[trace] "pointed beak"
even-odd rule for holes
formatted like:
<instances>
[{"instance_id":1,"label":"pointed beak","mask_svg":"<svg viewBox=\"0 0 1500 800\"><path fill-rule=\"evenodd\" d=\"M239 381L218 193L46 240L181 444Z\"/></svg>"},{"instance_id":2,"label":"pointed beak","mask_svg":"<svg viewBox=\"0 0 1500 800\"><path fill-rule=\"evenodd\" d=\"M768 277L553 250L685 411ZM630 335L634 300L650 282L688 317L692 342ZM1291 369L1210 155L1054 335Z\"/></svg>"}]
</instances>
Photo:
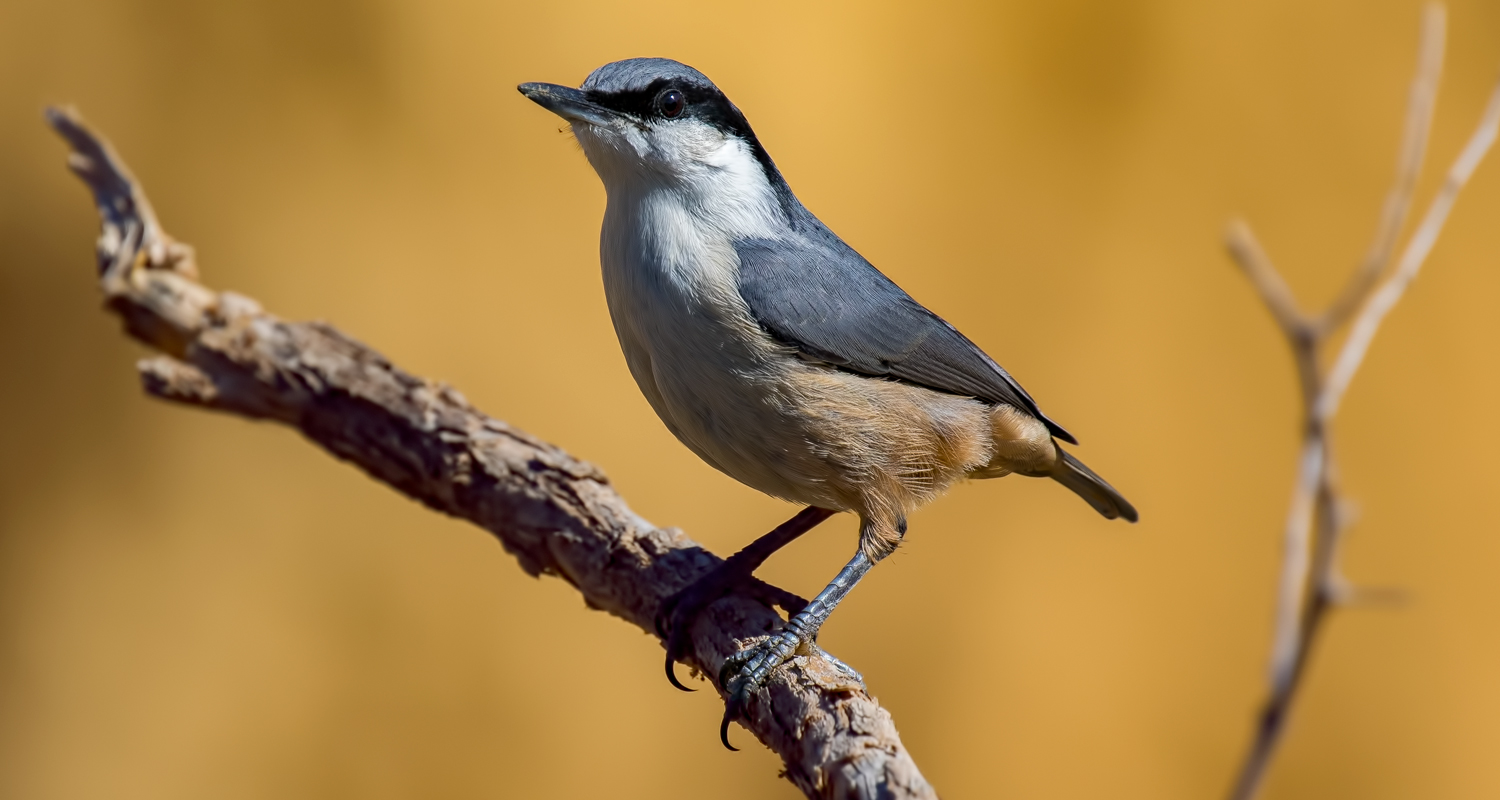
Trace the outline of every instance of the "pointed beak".
<instances>
[{"instance_id":1,"label":"pointed beak","mask_svg":"<svg viewBox=\"0 0 1500 800\"><path fill-rule=\"evenodd\" d=\"M553 84L532 82L520 84L517 89L529 99L571 122L580 122L601 127L611 127L622 120L622 116L617 112L594 103L588 99L585 93L577 89Z\"/></svg>"}]
</instances>

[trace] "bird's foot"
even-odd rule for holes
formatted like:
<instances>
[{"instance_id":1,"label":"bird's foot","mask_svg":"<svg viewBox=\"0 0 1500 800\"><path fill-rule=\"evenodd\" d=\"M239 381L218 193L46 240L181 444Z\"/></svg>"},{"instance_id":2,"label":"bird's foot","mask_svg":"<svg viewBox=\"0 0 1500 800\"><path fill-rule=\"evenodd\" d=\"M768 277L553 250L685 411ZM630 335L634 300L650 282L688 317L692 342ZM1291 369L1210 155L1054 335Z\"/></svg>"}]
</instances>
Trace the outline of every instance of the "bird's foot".
<instances>
[{"instance_id":1,"label":"bird's foot","mask_svg":"<svg viewBox=\"0 0 1500 800\"><path fill-rule=\"evenodd\" d=\"M752 576L752 568L731 558L690 585L663 600L658 609L655 619L656 632L664 639L666 651L665 669L668 679L676 688L686 691L694 691L677 680L674 664L684 659L691 649L691 626L700 613L713 602L732 593L744 593L770 606L780 607L790 615L795 615L807 605L807 601L795 594L766 583Z\"/></svg>"},{"instance_id":2,"label":"bird's foot","mask_svg":"<svg viewBox=\"0 0 1500 800\"><path fill-rule=\"evenodd\" d=\"M725 711L720 730L721 742L731 751L738 750L729 743L728 726L743 715L752 696L762 688L772 671L797 655L820 656L862 688L864 684L862 675L837 658L823 650L816 642L816 630L806 634L795 616L783 631L736 653L727 659L720 671L719 680L727 695Z\"/></svg>"}]
</instances>

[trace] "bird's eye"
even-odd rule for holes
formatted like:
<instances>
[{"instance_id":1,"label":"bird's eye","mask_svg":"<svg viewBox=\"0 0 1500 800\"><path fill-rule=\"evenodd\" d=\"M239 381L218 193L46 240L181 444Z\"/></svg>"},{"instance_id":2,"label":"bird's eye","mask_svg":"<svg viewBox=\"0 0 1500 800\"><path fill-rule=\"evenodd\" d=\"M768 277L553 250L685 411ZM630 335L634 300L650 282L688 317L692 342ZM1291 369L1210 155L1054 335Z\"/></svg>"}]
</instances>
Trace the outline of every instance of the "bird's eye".
<instances>
[{"instance_id":1,"label":"bird's eye","mask_svg":"<svg viewBox=\"0 0 1500 800\"><path fill-rule=\"evenodd\" d=\"M681 91L675 90L667 90L658 97L657 104L660 113L667 118L677 118L683 111L687 102Z\"/></svg>"}]
</instances>

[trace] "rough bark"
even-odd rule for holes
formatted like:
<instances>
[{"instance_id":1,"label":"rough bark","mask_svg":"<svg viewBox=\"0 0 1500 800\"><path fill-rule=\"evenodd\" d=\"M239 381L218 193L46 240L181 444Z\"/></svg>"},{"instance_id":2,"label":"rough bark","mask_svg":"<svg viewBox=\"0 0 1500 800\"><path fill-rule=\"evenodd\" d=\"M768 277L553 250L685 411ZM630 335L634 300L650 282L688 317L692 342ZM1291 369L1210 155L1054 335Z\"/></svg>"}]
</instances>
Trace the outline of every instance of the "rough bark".
<instances>
[{"instance_id":1,"label":"rough bark","mask_svg":"<svg viewBox=\"0 0 1500 800\"><path fill-rule=\"evenodd\" d=\"M405 373L376 352L325 324L288 322L269 314L248 298L200 284L191 249L172 240L161 230L141 189L108 145L69 111L50 110L48 120L73 149L69 164L93 191L103 224L98 246L100 280L108 309L123 318L128 333L161 353L138 364L146 392L162 399L290 425L334 455L436 511L467 520L492 533L528 574L558 576L580 590L587 603L654 634L654 616L662 600L722 562L677 529L658 529L632 511L598 468L476 409L452 388ZM742 724L784 760L786 777L811 798L933 798L935 793L904 748L890 716L861 686L820 657L799 657L778 671L751 703ZM773 609L747 595L731 595L715 603L694 624L690 665L710 677L742 644L780 629L783 620Z\"/></svg>"}]
</instances>

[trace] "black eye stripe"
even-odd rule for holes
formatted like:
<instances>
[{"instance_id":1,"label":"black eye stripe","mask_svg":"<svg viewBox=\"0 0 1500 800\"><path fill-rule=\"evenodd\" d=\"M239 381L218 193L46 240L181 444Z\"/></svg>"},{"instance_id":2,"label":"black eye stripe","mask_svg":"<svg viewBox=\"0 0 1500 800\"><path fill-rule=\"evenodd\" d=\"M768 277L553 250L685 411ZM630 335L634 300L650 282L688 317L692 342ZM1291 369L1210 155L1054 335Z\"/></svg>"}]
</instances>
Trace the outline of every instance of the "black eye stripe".
<instances>
[{"instance_id":1,"label":"black eye stripe","mask_svg":"<svg viewBox=\"0 0 1500 800\"><path fill-rule=\"evenodd\" d=\"M668 87L668 81L658 80L642 88L607 93L589 92L589 99L605 107L643 119L654 116L655 111L654 106L657 99Z\"/></svg>"},{"instance_id":2,"label":"black eye stripe","mask_svg":"<svg viewBox=\"0 0 1500 800\"><path fill-rule=\"evenodd\" d=\"M659 79L639 88L605 93L594 91L588 93L589 99L602 106L625 113L644 121L654 118L689 118L701 120L727 133L743 137L749 134L749 127L743 116L720 91L710 86ZM665 114L661 102L665 95L674 91L680 93L684 101L684 109L676 115Z\"/></svg>"},{"instance_id":3,"label":"black eye stripe","mask_svg":"<svg viewBox=\"0 0 1500 800\"><path fill-rule=\"evenodd\" d=\"M586 90L587 99L602 106L631 116L643 122L660 118L655 107L656 100L665 90L674 89L682 92L686 102L685 107L677 119L696 120L747 143L768 179L777 190L778 197L789 215L795 216L795 209L800 207L765 149L760 143L743 114L714 85L677 79L658 78L643 87L612 91Z\"/></svg>"}]
</instances>

